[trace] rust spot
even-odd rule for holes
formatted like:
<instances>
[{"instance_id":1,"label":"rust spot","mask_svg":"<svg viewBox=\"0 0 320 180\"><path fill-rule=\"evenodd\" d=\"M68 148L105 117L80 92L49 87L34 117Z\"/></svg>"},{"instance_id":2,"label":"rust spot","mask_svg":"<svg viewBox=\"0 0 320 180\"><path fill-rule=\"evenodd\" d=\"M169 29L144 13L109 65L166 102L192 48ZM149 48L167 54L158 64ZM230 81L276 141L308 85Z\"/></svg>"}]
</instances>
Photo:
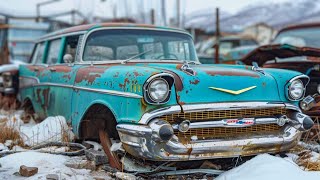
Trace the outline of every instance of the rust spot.
<instances>
[{"instance_id":1,"label":"rust spot","mask_svg":"<svg viewBox=\"0 0 320 180\"><path fill-rule=\"evenodd\" d=\"M68 73L72 71L72 67L66 66L54 66L54 68L56 71L54 72L57 72Z\"/></svg>"},{"instance_id":2,"label":"rust spot","mask_svg":"<svg viewBox=\"0 0 320 180\"><path fill-rule=\"evenodd\" d=\"M75 80L76 83L79 83L83 81L88 81L91 85L95 80L96 78L101 77L101 73L102 74L109 68L107 67L99 67L92 66L88 67L80 68L77 73Z\"/></svg>"},{"instance_id":3,"label":"rust spot","mask_svg":"<svg viewBox=\"0 0 320 180\"><path fill-rule=\"evenodd\" d=\"M223 76L247 76L257 78L261 77L259 75L253 72L249 72L237 71L223 71L215 70L213 71L204 71L208 74L212 76L220 75Z\"/></svg>"},{"instance_id":4,"label":"rust spot","mask_svg":"<svg viewBox=\"0 0 320 180\"><path fill-rule=\"evenodd\" d=\"M147 105L143 97L141 100L141 109L143 113L146 112Z\"/></svg>"},{"instance_id":5,"label":"rust spot","mask_svg":"<svg viewBox=\"0 0 320 180\"><path fill-rule=\"evenodd\" d=\"M189 84L194 84L195 85L199 83L200 81L196 79L197 80L191 81L192 80L188 81L191 83Z\"/></svg>"},{"instance_id":6,"label":"rust spot","mask_svg":"<svg viewBox=\"0 0 320 180\"><path fill-rule=\"evenodd\" d=\"M128 82L129 84L129 79L127 78L125 79L123 84L119 84L119 87L123 89L125 89L127 85Z\"/></svg>"},{"instance_id":7,"label":"rust spot","mask_svg":"<svg viewBox=\"0 0 320 180\"><path fill-rule=\"evenodd\" d=\"M42 93L44 100L44 106L47 108L49 105L49 88L45 88L47 89L43 89Z\"/></svg>"},{"instance_id":8,"label":"rust spot","mask_svg":"<svg viewBox=\"0 0 320 180\"><path fill-rule=\"evenodd\" d=\"M119 72L117 72L112 76L115 78L117 78L119 76Z\"/></svg>"},{"instance_id":9,"label":"rust spot","mask_svg":"<svg viewBox=\"0 0 320 180\"><path fill-rule=\"evenodd\" d=\"M183 65L184 64L179 64L176 66L177 67L175 68L180 70Z\"/></svg>"},{"instance_id":10,"label":"rust spot","mask_svg":"<svg viewBox=\"0 0 320 180\"><path fill-rule=\"evenodd\" d=\"M71 80L69 79L71 79L71 75L70 74L66 74L61 77Z\"/></svg>"},{"instance_id":11,"label":"rust spot","mask_svg":"<svg viewBox=\"0 0 320 180\"><path fill-rule=\"evenodd\" d=\"M134 73L134 76L138 77L139 76L143 76L143 74L136 71L132 72Z\"/></svg>"}]
</instances>

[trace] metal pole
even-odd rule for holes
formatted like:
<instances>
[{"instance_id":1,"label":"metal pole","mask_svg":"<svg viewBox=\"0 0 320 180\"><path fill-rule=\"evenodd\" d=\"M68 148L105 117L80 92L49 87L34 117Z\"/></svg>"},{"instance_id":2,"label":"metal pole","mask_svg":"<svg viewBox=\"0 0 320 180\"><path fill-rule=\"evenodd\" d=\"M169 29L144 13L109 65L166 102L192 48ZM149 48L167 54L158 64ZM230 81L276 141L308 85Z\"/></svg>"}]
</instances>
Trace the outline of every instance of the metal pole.
<instances>
[{"instance_id":1,"label":"metal pole","mask_svg":"<svg viewBox=\"0 0 320 180\"><path fill-rule=\"evenodd\" d=\"M180 21L180 0L177 0L176 4L177 2L177 27L179 27L179 29L181 24Z\"/></svg>"},{"instance_id":2,"label":"metal pole","mask_svg":"<svg viewBox=\"0 0 320 180\"><path fill-rule=\"evenodd\" d=\"M166 8L165 10L166 6L166 2L167 1L163 0L161 2L161 9L162 17L163 25L166 26L167 26L166 19Z\"/></svg>"},{"instance_id":3,"label":"metal pole","mask_svg":"<svg viewBox=\"0 0 320 180\"><path fill-rule=\"evenodd\" d=\"M219 64L219 49L220 33L220 29L219 25L220 27L219 16L219 8L216 8L216 30L215 34L216 38L215 51L215 64Z\"/></svg>"},{"instance_id":4,"label":"metal pole","mask_svg":"<svg viewBox=\"0 0 320 180\"><path fill-rule=\"evenodd\" d=\"M151 24L153 24L154 26L155 22L155 13L154 9L151 9L151 14L150 12L151 20Z\"/></svg>"}]
</instances>

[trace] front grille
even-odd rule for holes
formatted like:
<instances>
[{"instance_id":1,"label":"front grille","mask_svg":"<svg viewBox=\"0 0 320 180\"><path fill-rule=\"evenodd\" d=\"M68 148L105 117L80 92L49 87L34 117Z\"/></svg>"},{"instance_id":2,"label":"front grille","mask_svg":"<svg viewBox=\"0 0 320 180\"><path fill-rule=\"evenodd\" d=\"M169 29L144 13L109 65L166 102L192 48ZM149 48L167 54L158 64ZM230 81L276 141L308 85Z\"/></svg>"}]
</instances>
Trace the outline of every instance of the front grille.
<instances>
[{"instance_id":1,"label":"front grille","mask_svg":"<svg viewBox=\"0 0 320 180\"><path fill-rule=\"evenodd\" d=\"M251 109L223 110L215 111L208 111L185 113L179 113L161 116L160 118L167 121L171 124L176 124L184 120L190 120L191 122L198 121L219 120L223 119L236 118L244 118L265 117L269 117L277 115L283 115L287 114L287 110L282 107L277 107L275 108ZM192 136L197 136L197 139L201 140L204 139L230 138L238 136L252 135L273 134L280 133L281 127L276 124L262 124L260 125L255 125L247 127L228 127L202 128L190 129L186 132L181 132L177 130L174 133L180 140L185 141L190 141Z\"/></svg>"},{"instance_id":2,"label":"front grille","mask_svg":"<svg viewBox=\"0 0 320 180\"><path fill-rule=\"evenodd\" d=\"M232 118L246 118L261 117L265 117L277 115L282 115L286 114L286 109L282 107L281 107L276 108L254 109L248 109L230 110L208 111L197 112L185 113L179 113L161 116L160 119L166 120L168 122L172 124L177 123L178 123L183 119L193 121L214 120L218 120Z\"/></svg>"},{"instance_id":3,"label":"front grille","mask_svg":"<svg viewBox=\"0 0 320 180\"><path fill-rule=\"evenodd\" d=\"M280 132L281 126L280 126L276 124L260 124L262 125L257 125L246 127L242 127L234 128L236 127L228 128L224 127L206 128L190 129L186 132L175 131L175 135L182 139L189 140L192 136L196 136L200 140L210 138L231 138L239 136L248 135L260 135L271 134L275 134Z\"/></svg>"}]
</instances>

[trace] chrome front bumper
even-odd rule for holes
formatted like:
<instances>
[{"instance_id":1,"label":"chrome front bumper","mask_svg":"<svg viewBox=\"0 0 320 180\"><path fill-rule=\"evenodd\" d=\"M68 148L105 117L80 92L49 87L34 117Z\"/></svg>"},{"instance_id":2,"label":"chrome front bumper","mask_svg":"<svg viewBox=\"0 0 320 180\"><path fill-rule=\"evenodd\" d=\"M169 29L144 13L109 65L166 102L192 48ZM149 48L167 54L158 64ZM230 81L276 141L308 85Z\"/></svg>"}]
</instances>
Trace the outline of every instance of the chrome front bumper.
<instances>
[{"instance_id":1,"label":"chrome front bumper","mask_svg":"<svg viewBox=\"0 0 320 180\"><path fill-rule=\"evenodd\" d=\"M236 139L228 140L199 140L184 144L180 142L177 138L173 138L167 142L162 142L158 141L153 138L152 130L146 126L142 125L133 125L124 124L116 126L125 150L132 155L145 159L160 161L176 161L195 160L204 159L221 158L252 155L260 153L269 153L285 151L295 146L300 138L301 132L293 127L285 127L282 135L276 135L247 137L240 137Z\"/></svg>"},{"instance_id":2,"label":"chrome front bumper","mask_svg":"<svg viewBox=\"0 0 320 180\"><path fill-rule=\"evenodd\" d=\"M281 127L280 132L275 134L243 135L231 139L226 138L218 139L193 139L187 142L181 141L175 134L169 141L164 141L160 139L158 134L154 132L154 128L152 126L152 120L164 114L169 114L178 111L178 107L170 107L165 109L152 112L146 114L140 123L145 122L141 124L121 124L117 125L117 130L124 148L127 152L134 156L145 159L157 161L180 161L206 159L234 157L254 155L260 153L274 153L288 150L296 145L301 136L303 130L299 129L299 122L288 119L285 125ZM225 120L215 121L195 122L190 124L190 128L213 127L211 128L222 127L235 128L225 123ZM261 106L257 106L257 103L252 103L253 106L261 108L266 107L281 106L296 112L300 112L295 106L280 104L271 105L261 104ZM254 124L277 124L277 118L257 118L254 122ZM193 109L190 105L187 110L188 112L201 110L198 105L195 105ZM247 105L246 108L252 108L251 106L243 103L237 103L234 108L245 108L239 105ZM177 130L176 124L172 124L172 129ZM221 106L211 106L220 109L225 109ZM212 108L207 108L202 110L205 111ZM241 126L236 127L241 129Z\"/></svg>"}]
</instances>

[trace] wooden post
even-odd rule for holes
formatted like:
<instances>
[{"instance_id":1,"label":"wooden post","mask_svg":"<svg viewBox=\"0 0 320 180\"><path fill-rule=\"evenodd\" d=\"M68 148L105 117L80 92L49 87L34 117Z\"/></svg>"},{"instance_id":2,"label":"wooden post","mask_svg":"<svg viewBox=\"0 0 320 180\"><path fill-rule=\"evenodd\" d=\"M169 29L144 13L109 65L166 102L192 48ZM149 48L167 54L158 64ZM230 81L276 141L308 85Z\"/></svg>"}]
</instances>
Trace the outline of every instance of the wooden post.
<instances>
[{"instance_id":1,"label":"wooden post","mask_svg":"<svg viewBox=\"0 0 320 180\"><path fill-rule=\"evenodd\" d=\"M216 8L216 30L215 34L216 38L215 51L215 64L219 64L219 49L220 33L220 29L219 24L220 26L219 17L219 8Z\"/></svg>"},{"instance_id":2,"label":"wooden post","mask_svg":"<svg viewBox=\"0 0 320 180\"><path fill-rule=\"evenodd\" d=\"M150 12L151 20L151 24L153 24L154 26L155 22L155 14L154 9L151 9L151 14Z\"/></svg>"}]
</instances>

